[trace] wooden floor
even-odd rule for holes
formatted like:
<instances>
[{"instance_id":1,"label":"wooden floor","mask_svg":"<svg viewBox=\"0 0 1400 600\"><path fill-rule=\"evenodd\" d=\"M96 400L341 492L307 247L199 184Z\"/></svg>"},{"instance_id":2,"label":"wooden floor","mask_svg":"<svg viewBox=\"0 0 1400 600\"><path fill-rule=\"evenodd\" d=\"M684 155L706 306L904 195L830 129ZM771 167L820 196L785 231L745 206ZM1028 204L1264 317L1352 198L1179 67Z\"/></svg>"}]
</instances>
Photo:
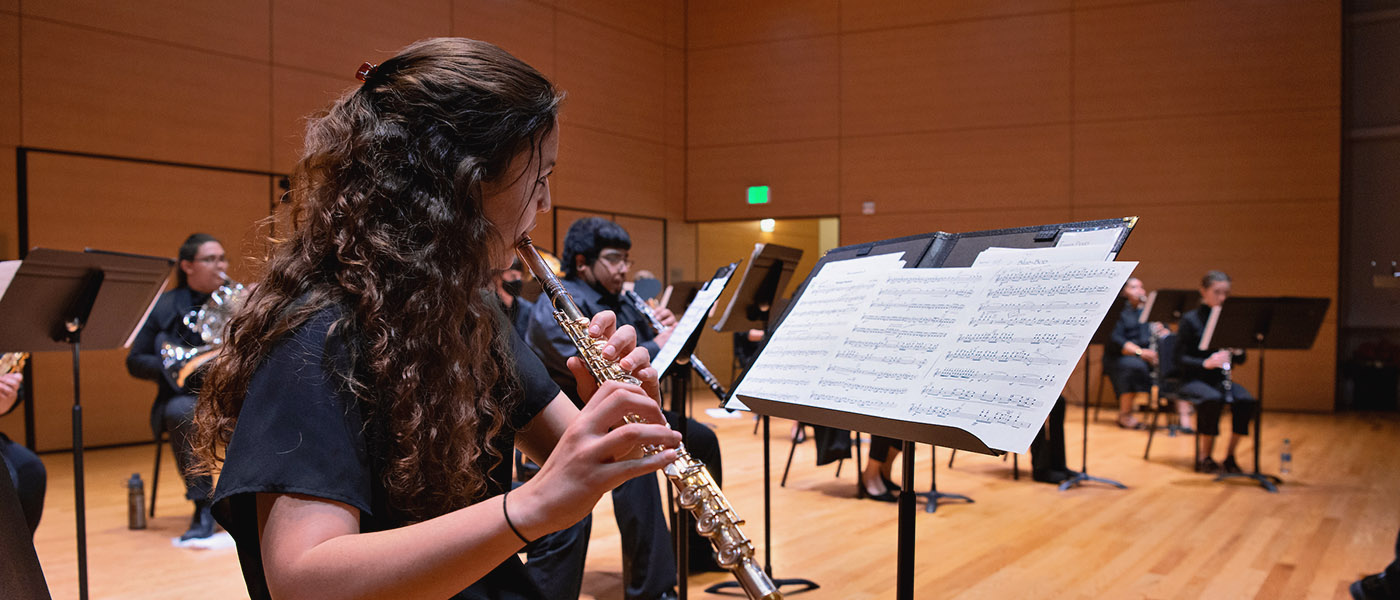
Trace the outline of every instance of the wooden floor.
<instances>
[{"instance_id":1,"label":"wooden floor","mask_svg":"<svg viewBox=\"0 0 1400 600\"><path fill-rule=\"evenodd\" d=\"M1012 479L1009 460L959 453L954 469L947 469L948 450L939 451L938 487L975 498L975 504L947 504L917 519L916 596L920 598L1347 598L1346 585L1363 574L1378 571L1391 560L1400 519L1400 415L1309 415L1269 413L1265 420L1264 471L1277 472L1281 439L1292 438L1295 466L1278 495L1251 484L1218 483L1190 471L1190 437L1158 437L1151 461L1141 460L1146 433L1120 430L1107 421L1090 426L1089 472L1126 483L1128 491L1093 485L1060 492L1053 486ZM838 480L832 467L813 467L812 444L800 444L787 488L775 486L788 448L788 422L773 422L773 564L777 577L808 577L822 587L799 598L894 598L896 570L896 506L854 498L854 470L849 462ZM125 481L134 471L150 482L150 445L87 452L88 544L91 598L246 598L233 549L207 551L173 548L169 540L184 531L190 510L167 462L157 516L145 531L127 531ZM35 542L54 598L77 598L71 461L67 454L48 454L50 485L45 515ZM749 523L744 530L762 544L762 446L748 419L715 421L725 454L726 494ZM597 509L584 598L621 598L617 532L606 496ZM1067 426L1071 467L1079 466L1080 410L1071 406ZM726 574L706 574L690 578L691 598L720 598L701 590ZM916 489L927 489L930 464L927 445L919 448Z\"/></svg>"}]
</instances>

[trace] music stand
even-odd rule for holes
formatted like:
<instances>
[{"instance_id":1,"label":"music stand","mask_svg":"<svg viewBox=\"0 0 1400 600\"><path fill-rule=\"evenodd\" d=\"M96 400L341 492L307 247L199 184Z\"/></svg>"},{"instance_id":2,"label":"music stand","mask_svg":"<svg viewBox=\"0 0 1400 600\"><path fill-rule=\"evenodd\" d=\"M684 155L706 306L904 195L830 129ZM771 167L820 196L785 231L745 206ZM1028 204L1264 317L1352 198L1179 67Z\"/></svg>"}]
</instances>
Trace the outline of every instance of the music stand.
<instances>
[{"instance_id":1,"label":"music stand","mask_svg":"<svg viewBox=\"0 0 1400 600\"><path fill-rule=\"evenodd\" d=\"M769 243L758 243L746 266L737 289L714 328L717 332L765 328L769 319L764 313L764 306L770 311L775 300L781 296L803 254L802 250Z\"/></svg>"},{"instance_id":2,"label":"music stand","mask_svg":"<svg viewBox=\"0 0 1400 600\"><path fill-rule=\"evenodd\" d=\"M1089 395L1091 358L1087 348L1084 354L1084 397L1085 401L1083 419L1081 453L1081 470L1059 484L1058 491L1064 491L1079 484L1091 482L1101 483L1121 489L1128 489L1125 485L1118 481L1089 475L1087 471L1087 442L1089 418ZM1124 299L1120 298L1109 310L1091 338L1089 344L1105 346L1110 339L1118 321L1120 320ZM1106 361L1101 361L1106 367Z\"/></svg>"},{"instance_id":3,"label":"music stand","mask_svg":"<svg viewBox=\"0 0 1400 600\"><path fill-rule=\"evenodd\" d=\"M1115 256L1137 222L1137 217L1021 227L965 233L936 232L846 246L830 250L820 260L794 295L794 301L783 313L775 315L775 330L781 327L783 321L824 265L834 262L869 256L899 254L903 256L906 268L964 267L972 264L981 252L991 247L1028 248L1054 247L1074 237L1077 241L1107 233L1107 257ZM731 407L742 402L760 412L843 429L857 429L903 440L902 479L911 487L914 480L913 440L947 447L995 455L1003 453L989 447L976 436L961 428L894 419L853 411L837 410L737 394L737 390L755 369L749 368L731 390ZM915 544L915 503L913 494L901 494L898 505L897 566L896 597L900 600L912 600ZM760 356L773 338L769 335L760 349Z\"/></svg>"},{"instance_id":4,"label":"music stand","mask_svg":"<svg viewBox=\"0 0 1400 600\"><path fill-rule=\"evenodd\" d=\"M149 311L168 278L175 261L165 258L97 251L75 252L34 247L26 256L0 301L0 352L19 351L33 352L70 350L72 355L74 394L72 421L75 505L80 599L88 598L86 548L85 497L80 389L80 349L111 349L126 345Z\"/></svg>"},{"instance_id":5,"label":"music stand","mask_svg":"<svg viewBox=\"0 0 1400 600\"><path fill-rule=\"evenodd\" d=\"M783 293L802 254L802 250L780 246L775 243L757 243L739 281L739 287L729 301L720 322L714 326L715 331L746 329L765 329L778 304L777 297ZM769 428L769 417L763 415L763 570L780 590L785 586L802 586L790 593L800 593L818 589L819 585L811 579L797 578L773 578L773 486L771 479ZM706 588L706 594L739 587L739 582L721 582ZM764 277L752 276L756 269L764 271ZM732 401L734 387L730 387L727 401ZM727 319L732 320L733 325L720 329L727 323ZM760 305L769 306L769 310L759 310ZM687 316L692 309L686 309Z\"/></svg>"},{"instance_id":6,"label":"music stand","mask_svg":"<svg viewBox=\"0 0 1400 600\"><path fill-rule=\"evenodd\" d=\"M1253 471L1246 473L1222 473L1216 477L1216 481L1238 478L1252 479L1269 492L1277 493L1276 484L1284 483L1278 476L1262 473L1260 467L1262 402L1264 397L1264 366L1266 349L1287 350L1305 350L1313 345L1329 306L1330 298L1279 297L1230 297L1222 304L1212 330L1208 325L1202 336L1202 346L1220 348L1254 348L1258 350L1257 364L1258 378L1254 419Z\"/></svg>"},{"instance_id":7,"label":"music stand","mask_svg":"<svg viewBox=\"0 0 1400 600\"><path fill-rule=\"evenodd\" d=\"M1147 301L1144 307L1142 322L1158 322L1169 324L1178 322L1183 314L1195 309L1199 304L1200 292L1194 290L1172 289L1163 289L1149 292Z\"/></svg>"}]
</instances>

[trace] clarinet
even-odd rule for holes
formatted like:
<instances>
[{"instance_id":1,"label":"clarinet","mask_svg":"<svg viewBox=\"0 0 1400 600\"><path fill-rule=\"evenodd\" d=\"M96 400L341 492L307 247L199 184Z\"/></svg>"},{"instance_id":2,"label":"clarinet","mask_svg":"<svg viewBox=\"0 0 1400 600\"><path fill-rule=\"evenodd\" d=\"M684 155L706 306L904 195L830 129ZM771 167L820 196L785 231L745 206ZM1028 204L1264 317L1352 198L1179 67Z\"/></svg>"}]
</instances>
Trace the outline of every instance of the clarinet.
<instances>
[{"instance_id":1,"label":"clarinet","mask_svg":"<svg viewBox=\"0 0 1400 600\"><path fill-rule=\"evenodd\" d=\"M664 468L663 472L677 490L680 505L695 515L697 532L711 541L717 564L731 571L750 600L781 600L782 596L777 587L755 561L753 543L739 529L744 522L735 512L703 463L690 456L683 446L676 447L677 460ZM637 385L642 382L600 354L607 342L589 337L587 330L590 320L581 313L569 294L533 246L527 235L518 244L516 250L522 261L540 281L554 308L554 317L574 343L582 360L598 383L611 380ZM659 446L647 445L641 449L649 455L663 451ZM640 422L640 418L630 414L624 420L629 423Z\"/></svg>"},{"instance_id":2,"label":"clarinet","mask_svg":"<svg viewBox=\"0 0 1400 600\"><path fill-rule=\"evenodd\" d=\"M1223 377L1222 385L1224 402L1228 404L1233 402L1232 385L1232 367L1231 363L1233 358L1233 352L1231 352L1231 356L1227 358L1225 362L1220 366Z\"/></svg>"},{"instance_id":3,"label":"clarinet","mask_svg":"<svg viewBox=\"0 0 1400 600\"><path fill-rule=\"evenodd\" d=\"M653 309L641 297L631 290L624 290L621 296L635 306L648 320L650 325L658 335L669 329L660 320ZM711 390L722 402L727 399L728 394L721 383L696 355L692 353L689 357L690 363L696 372Z\"/></svg>"}]
</instances>

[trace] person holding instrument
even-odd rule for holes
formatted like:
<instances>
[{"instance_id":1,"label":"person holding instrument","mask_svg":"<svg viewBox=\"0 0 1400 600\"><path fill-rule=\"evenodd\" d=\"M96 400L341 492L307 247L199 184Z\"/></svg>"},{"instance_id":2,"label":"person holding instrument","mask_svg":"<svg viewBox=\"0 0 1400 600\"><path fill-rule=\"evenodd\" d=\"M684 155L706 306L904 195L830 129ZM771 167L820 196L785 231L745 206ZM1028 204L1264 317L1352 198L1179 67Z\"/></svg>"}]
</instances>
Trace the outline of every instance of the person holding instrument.
<instances>
[{"instance_id":1,"label":"person holding instrument","mask_svg":"<svg viewBox=\"0 0 1400 600\"><path fill-rule=\"evenodd\" d=\"M1145 400L1151 388L1154 376L1160 378L1160 363L1155 341L1171 333L1159 322L1144 323L1140 322L1147 297L1142 281L1135 277L1129 277L1120 294L1125 303L1104 351L1103 362L1119 401L1118 426L1128 429L1145 429L1144 425L1133 414L1135 405ZM1184 432L1194 433L1190 426L1190 404L1184 401L1178 401L1179 421Z\"/></svg>"},{"instance_id":2,"label":"person holding instrument","mask_svg":"<svg viewBox=\"0 0 1400 600\"><path fill-rule=\"evenodd\" d=\"M436 38L413 43L379 66L364 64L358 74L362 82L311 123L292 186L294 230L275 247L261 277L230 323L224 348L207 375L195 417L200 463L208 470L223 465L213 499L216 516L235 539L250 597L307 599L357 597L486 599L547 598L516 555L524 547L587 517L602 494L618 484L675 461L679 436L665 425L657 404L658 378L633 330L605 311L592 318L587 333L608 342L604 356L641 382L597 384L579 361L570 364L586 404L581 410L560 393L534 355L519 342L491 296L493 274L510 266L515 245L551 205L548 182L558 154L558 93L544 75L492 44L457 38ZM509 492L512 445L543 465L537 476ZM665 448L644 457L642 446Z\"/></svg>"},{"instance_id":3,"label":"person holding instrument","mask_svg":"<svg viewBox=\"0 0 1400 600\"><path fill-rule=\"evenodd\" d=\"M1201 304L1197 309L1183 315L1178 329L1177 358L1182 381L1179 391L1180 396L1196 404L1200 437L1199 458L1195 470L1206 473L1242 473L1234 456L1240 440L1249 435L1249 424L1257 408L1254 397L1243 387L1230 378L1232 366L1244 362L1244 352L1227 349L1199 349L1205 325L1213 307L1220 307L1231 292L1231 279L1224 272L1211 270L1201 280ZM1216 437L1219 433L1219 420L1225 404L1230 404L1232 417L1232 433L1223 463L1216 463L1212 457Z\"/></svg>"},{"instance_id":4,"label":"person holding instrument","mask_svg":"<svg viewBox=\"0 0 1400 600\"><path fill-rule=\"evenodd\" d=\"M211 477L192 472L195 460L192 442L194 428L191 419L195 409L196 395L192 389L177 385L162 361L161 348L168 345L194 349L205 344L199 333L189 325L210 298L226 281L224 273L229 265L223 246L215 237L202 233L194 233L187 237L178 250L177 287L161 295L131 345L125 365L129 373L138 378L156 381L158 388L150 416L152 430L158 437L161 431L169 433L170 444L186 488L186 498L196 504L189 528L179 539L183 541L207 538L214 534L216 524L209 507L209 496L213 487Z\"/></svg>"},{"instance_id":5,"label":"person holding instrument","mask_svg":"<svg viewBox=\"0 0 1400 600\"><path fill-rule=\"evenodd\" d=\"M631 238L623 227L607 219L589 217L575 221L566 232L561 258L566 276L560 281L585 317L612 310L621 324L629 325L637 332L638 346L654 355L669 338L677 321L675 315L663 306L654 311L667 330L657 333L640 310L620 297L630 263ZM666 515L655 476L648 472L615 488L611 493L622 546L624 593L626 600L650 600L675 597L673 589L678 583L675 554L666 523ZM575 345L554 318L554 307L547 301L536 302L526 338L562 391L577 403L584 397L576 392L576 379L565 364L579 353ZM666 420L677 429L685 418L688 450L708 467L719 484L723 481L718 440L714 432L694 419L663 410ZM690 534L690 568L694 570L715 570L708 540Z\"/></svg>"},{"instance_id":6,"label":"person holding instrument","mask_svg":"<svg viewBox=\"0 0 1400 600\"><path fill-rule=\"evenodd\" d=\"M32 539L41 518L47 479L46 469L38 456L26 447L11 440L4 433L0 433L0 463L4 463L0 475L9 477L18 495L19 503ZM8 414L19 404L23 379L20 369L29 356L23 353L0 354L0 417Z\"/></svg>"}]
</instances>

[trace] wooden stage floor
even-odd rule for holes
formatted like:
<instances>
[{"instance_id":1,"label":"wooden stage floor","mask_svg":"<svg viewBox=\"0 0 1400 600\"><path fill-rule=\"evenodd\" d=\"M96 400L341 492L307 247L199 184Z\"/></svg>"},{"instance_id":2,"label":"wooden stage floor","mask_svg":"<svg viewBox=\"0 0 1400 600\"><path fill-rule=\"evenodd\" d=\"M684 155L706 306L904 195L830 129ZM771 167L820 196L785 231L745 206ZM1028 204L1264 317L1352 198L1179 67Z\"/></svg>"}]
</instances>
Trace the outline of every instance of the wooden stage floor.
<instances>
[{"instance_id":1,"label":"wooden stage floor","mask_svg":"<svg viewBox=\"0 0 1400 600\"><path fill-rule=\"evenodd\" d=\"M1277 473L1281 440L1292 438L1295 468L1277 495L1249 483L1218 483L1190 471L1191 437L1157 437L1151 461L1141 459L1146 433L1117 429L1106 412L1102 423L1090 423L1089 473L1125 482L1127 491L1095 484L1066 491L1028 479L1029 457L1021 457L1022 480L1013 482L1009 461L959 452L954 469L947 468L948 450L939 450L939 489L971 496L975 504L945 504L934 514L918 513L916 598L1348 598L1345 586L1362 575L1378 571L1391 560L1400 519L1400 415L1315 415L1268 413L1265 418L1264 471ZM894 598L896 568L896 505L855 499L855 466L848 461L838 480L833 466L814 467L812 443L799 445L787 488L776 487L788 448L788 421L773 421L773 565L777 576L816 580L822 588L793 598ZM246 598L233 549L196 550L171 547L170 539L186 529L191 505L184 501L168 451L156 517L145 531L126 530L126 478L138 471L150 485L151 445L87 452L88 546L91 597L107 599ZM71 458L67 453L43 455L50 474L47 507L35 542L54 598L77 598ZM762 545L762 444L749 419L715 420L700 416L717 427L725 458L726 494L748 523L744 530ZM621 598L619 543L607 496L597 507L584 598ZM1066 425L1071 468L1079 468L1081 410L1071 405ZM712 573L690 577L691 598L721 598L702 589L728 575ZM927 490L930 461L927 445L917 451L916 489ZM1241 447L1240 461L1248 466L1249 444Z\"/></svg>"}]
</instances>

